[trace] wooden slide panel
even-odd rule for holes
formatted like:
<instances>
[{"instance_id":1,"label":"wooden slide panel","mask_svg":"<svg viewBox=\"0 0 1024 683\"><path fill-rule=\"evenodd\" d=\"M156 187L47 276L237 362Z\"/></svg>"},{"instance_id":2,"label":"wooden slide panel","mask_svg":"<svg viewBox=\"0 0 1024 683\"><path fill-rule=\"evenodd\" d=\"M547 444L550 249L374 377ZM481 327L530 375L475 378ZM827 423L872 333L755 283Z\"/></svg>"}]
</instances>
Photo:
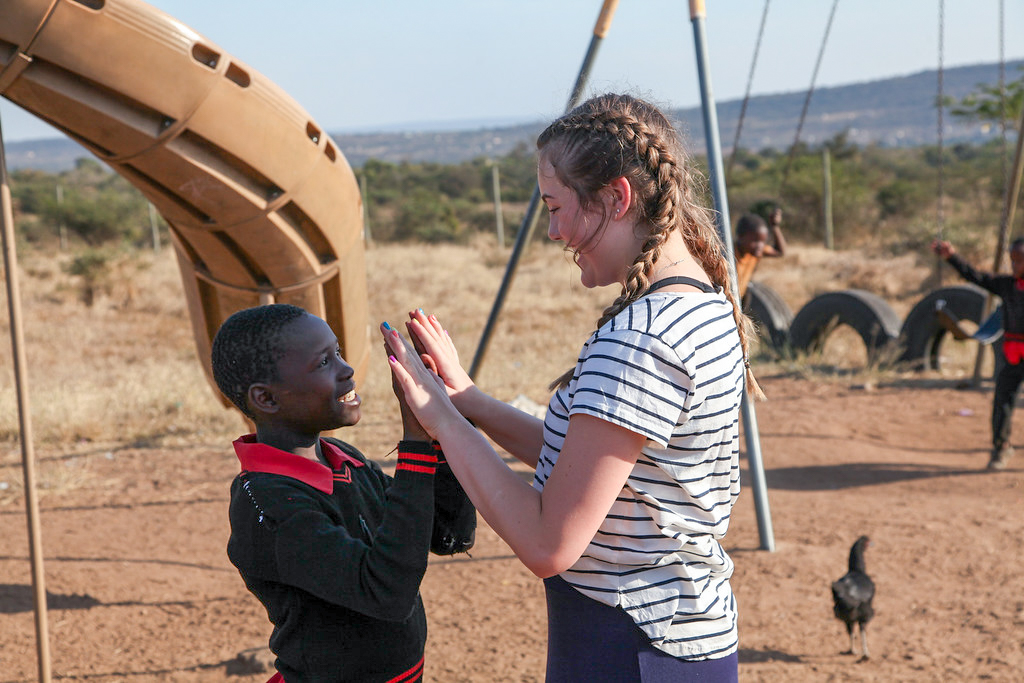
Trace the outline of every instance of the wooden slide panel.
<instances>
[{"instance_id":1,"label":"wooden slide panel","mask_svg":"<svg viewBox=\"0 0 1024 683\"><path fill-rule=\"evenodd\" d=\"M56 4L60 0L54 0L50 2L43 2L19 0L4 0L3 25L1 38L5 41L16 45L28 45L32 39L36 36L50 11L51 5Z\"/></svg>"},{"instance_id":2,"label":"wooden slide panel","mask_svg":"<svg viewBox=\"0 0 1024 683\"><path fill-rule=\"evenodd\" d=\"M349 163L306 112L277 86L177 20L139 0L4 0L0 33L0 94L54 125L79 142L140 189L169 223L200 359L210 383L209 346L221 321L236 310L270 300L295 302L327 320L338 335L345 356L361 376L367 365L370 344L360 193Z\"/></svg>"},{"instance_id":3,"label":"wooden slide panel","mask_svg":"<svg viewBox=\"0 0 1024 683\"><path fill-rule=\"evenodd\" d=\"M107 0L98 11L73 0L61 0L56 5L49 19L31 44L30 56L71 70L80 78L117 93L127 100L140 103L175 120L185 119L205 100L209 91L223 79L217 70L193 56L193 50L203 57L210 53L224 55L221 50L184 24L146 3ZM5 15L18 13L19 9L48 4L49 0L4 0L13 7L5 8ZM222 56L220 68L226 67ZM27 46L20 42L23 52Z\"/></svg>"},{"instance_id":4,"label":"wooden slide panel","mask_svg":"<svg viewBox=\"0 0 1024 683\"><path fill-rule=\"evenodd\" d=\"M162 118L157 112L126 101L115 94L76 78L74 74L45 62L33 61L3 93L8 99L39 116L58 129L72 133L77 139L88 140L91 148L102 160L152 146L159 131Z\"/></svg>"}]
</instances>

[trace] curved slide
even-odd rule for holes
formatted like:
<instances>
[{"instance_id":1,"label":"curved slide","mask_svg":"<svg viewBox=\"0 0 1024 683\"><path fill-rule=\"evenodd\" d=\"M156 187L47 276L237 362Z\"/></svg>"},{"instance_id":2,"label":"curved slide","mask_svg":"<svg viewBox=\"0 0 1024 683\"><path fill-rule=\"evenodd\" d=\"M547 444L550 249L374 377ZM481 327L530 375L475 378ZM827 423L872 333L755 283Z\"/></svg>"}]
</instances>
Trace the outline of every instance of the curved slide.
<instances>
[{"instance_id":1,"label":"curved slide","mask_svg":"<svg viewBox=\"0 0 1024 683\"><path fill-rule=\"evenodd\" d=\"M298 305L326 320L338 336L344 355L362 379L370 354L361 197L352 170L338 148L301 107L277 86L174 18L138 0L4 0L0 9L0 94L66 133L135 185L168 221L188 302L196 345L209 382L213 385L209 362L211 340L222 321L238 309L274 301Z\"/></svg>"}]
</instances>

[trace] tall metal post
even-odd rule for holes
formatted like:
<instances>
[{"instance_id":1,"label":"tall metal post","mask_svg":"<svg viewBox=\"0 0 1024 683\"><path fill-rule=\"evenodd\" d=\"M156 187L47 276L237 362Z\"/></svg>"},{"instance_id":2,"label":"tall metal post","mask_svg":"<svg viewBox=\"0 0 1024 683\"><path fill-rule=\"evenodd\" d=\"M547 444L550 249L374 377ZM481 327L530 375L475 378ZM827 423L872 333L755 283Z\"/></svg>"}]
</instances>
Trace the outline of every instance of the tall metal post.
<instances>
[{"instance_id":1,"label":"tall metal post","mask_svg":"<svg viewBox=\"0 0 1024 683\"><path fill-rule=\"evenodd\" d=\"M527 210L519 229L503 279L468 372L470 378L475 378L483 361L492 335L523 251L531 238L539 217L541 204L539 187L535 185ZM618 0L604 0L589 46L566 108L566 113L577 105L588 80L591 68L599 47L610 26L614 12L618 4Z\"/></svg>"},{"instance_id":2,"label":"tall metal post","mask_svg":"<svg viewBox=\"0 0 1024 683\"><path fill-rule=\"evenodd\" d=\"M38 502L35 481L35 461L26 368L21 307L17 273L17 264L11 195L8 180L2 130L0 125L0 210L3 250L18 409L25 496L29 538L35 613L39 682L47 683L51 682L51 670L45 585Z\"/></svg>"},{"instance_id":3,"label":"tall metal post","mask_svg":"<svg viewBox=\"0 0 1024 683\"><path fill-rule=\"evenodd\" d=\"M733 245L730 228L730 223L717 116L709 72L705 30L706 9L703 0L690 0L690 13L693 26L706 142L710 185L717 214L718 230L729 258L730 283L734 297L739 297ZM762 550L774 551L775 547L763 468L755 410L749 396L745 392L741 405L742 419L752 480L752 487Z\"/></svg>"}]
</instances>

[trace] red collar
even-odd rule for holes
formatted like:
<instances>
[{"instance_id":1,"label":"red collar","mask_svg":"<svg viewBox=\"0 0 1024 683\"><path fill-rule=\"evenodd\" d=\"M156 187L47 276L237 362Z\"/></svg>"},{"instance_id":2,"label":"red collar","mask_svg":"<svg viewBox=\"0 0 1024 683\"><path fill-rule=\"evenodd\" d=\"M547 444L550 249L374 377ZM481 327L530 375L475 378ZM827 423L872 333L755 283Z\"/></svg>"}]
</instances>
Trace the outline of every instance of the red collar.
<instances>
[{"instance_id":1,"label":"red collar","mask_svg":"<svg viewBox=\"0 0 1024 683\"><path fill-rule=\"evenodd\" d=\"M258 472L288 476L329 494L333 492L333 483L337 476L334 471L343 470L340 480L350 481L347 465L354 467L362 467L363 463L325 440L320 440L321 450L331 467L256 441L256 434L247 434L232 442L243 472Z\"/></svg>"}]
</instances>

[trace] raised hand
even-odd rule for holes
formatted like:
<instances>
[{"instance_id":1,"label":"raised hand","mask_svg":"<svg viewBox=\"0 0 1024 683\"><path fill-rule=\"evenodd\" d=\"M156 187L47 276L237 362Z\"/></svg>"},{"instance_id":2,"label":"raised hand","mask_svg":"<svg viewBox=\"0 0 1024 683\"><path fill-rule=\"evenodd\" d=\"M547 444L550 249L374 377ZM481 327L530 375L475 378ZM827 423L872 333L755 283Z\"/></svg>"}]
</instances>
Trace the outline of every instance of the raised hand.
<instances>
[{"instance_id":1,"label":"raised hand","mask_svg":"<svg viewBox=\"0 0 1024 683\"><path fill-rule=\"evenodd\" d=\"M393 373L392 378L392 385L393 391L399 403L400 410L403 427L403 440L424 441L430 441L431 437L424 428L420 425L413 412L408 406L404 391L401 385ZM390 356L390 350L385 342L384 347L384 352Z\"/></svg>"},{"instance_id":2,"label":"raised hand","mask_svg":"<svg viewBox=\"0 0 1024 683\"><path fill-rule=\"evenodd\" d=\"M433 438L437 439L441 429L447 421L463 419L449 399L445 385L436 372L425 364L416 348L396 330L392 328L386 323L382 323L380 327L389 355L389 364L392 371L396 394L404 407L411 411L417 423Z\"/></svg>"},{"instance_id":3,"label":"raised hand","mask_svg":"<svg viewBox=\"0 0 1024 683\"><path fill-rule=\"evenodd\" d=\"M459 395L474 386L474 382L461 365L456 347L450 336L435 316L425 314L421 308L409 313L410 319L406 326L413 343L427 365L431 367L444 382L449 394L457 404Z\"/></svg>"},{"instance_id":4,"label":"raised hand","mask_svg":"<svg viewBox=\"0 0 1024 683\"><path fill-rule=\"evenodd\" d=\"M945 259L956 253L956 249L948 241L937 239L932 242L931 247L934 252L942 258Z\"/></svg>"}]
</instances>

